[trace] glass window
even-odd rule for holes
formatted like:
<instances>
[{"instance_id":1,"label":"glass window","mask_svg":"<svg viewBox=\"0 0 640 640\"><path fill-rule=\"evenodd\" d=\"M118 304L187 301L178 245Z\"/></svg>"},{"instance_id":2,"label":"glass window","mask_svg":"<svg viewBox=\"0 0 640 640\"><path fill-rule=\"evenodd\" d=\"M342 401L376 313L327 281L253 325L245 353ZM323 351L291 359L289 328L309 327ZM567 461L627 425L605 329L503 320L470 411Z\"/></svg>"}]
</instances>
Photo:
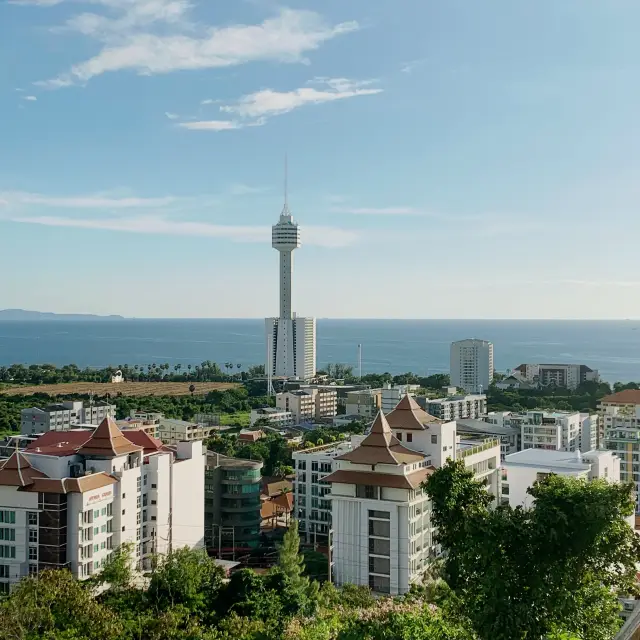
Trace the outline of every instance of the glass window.
<instances>
[{"instance_id":1,"label":"glass window","mask_svg":"<svg viewBox=\"0 0 640 640\"><path fill-rule=\"evenodd\" d=\"M373 538L369 538L369 553L371 554L389 556L390 554L390 540L385 540Z\"/></svg>"},{"instance_id":2,"label":"glass window","mask_svg":"<svg viewBox=\"0 0 640 640\"><path fill-rule=\"evenodd\" d=\"M408 442L412 442L413 438L413 434L409 433L407 433L406 437L406 441Z\"/></svg>"},{"instance_id":3,"label":"glass window","mask_svg":"<svg viewBox=\"0 0 640 640\"><path fill-rule=\"evenodd\" d=\"M30 530L29 533L29 542L37 542L38 540L38 531L36 530Z\"/></svg>"},{"instance_id":4,"label":"glass window","mask_svg":"<svg viewBox=\"0 0 640 640\"><path fill-rule=\"evenodd\" d=\"M28 512L28 524L31 525L37 525L38 523L38 513L36 512Z\"/></svg>"},{"instance_id":5,"label":"glass window","mask_svg":"<svg viewBox=\"0 0 640 640\"><path fill-rule=\"evenodd\" d=\"M98 510L94 510L93 513L93 518L96 519L100 517L100 511Z\"/></svg>"},{"instance_id":6,"label":"glass window","mask_svg":"<svg viewBox=\"0 0 640 640\"><path fill-rule=\"evenodd\" d=\"M370 557L369 560L369 573L376 573L386 575L390 575L390 560L386 558Z\"/></svg>"},{"instance_id":7,"label":"glass window","mask_svg":"<svg viewBox=\"0 0 640 640\"><path fill-rule=\"evenodd\" d=\"M38 558L38 551L37 547L29 547L29 560L37 560Z\"/></svg>"},{"instance_id":8,"label":"glass window","mask_svg":"<svg viewBox=\"0 0 640 640\"><path fill-rule=\"evenodd\" d=\"M431 443L433 444L437 444L438 440L437 439L437 435L431 435Z\"/></svg>"},{"instance_id":9,"label":"glass window","mask_svg":"<svg viewBox=\"0 0 640 640\"><path fill-rule=\"evenodd\" d=\"M374 520L369 520L369 535L390 538L390 524L389 522Z\"/></svg>"},{"instance_id":10,"label":"glass window","mask_svg":"<svg viewBox=\"0 0 640 640\"><path fill-rule=\"evenodd\" d=\"M390 512L386 511L373 510L369 510L368 512L369 518L374 518L390 520Z\"/></svg>"}]
</instances>

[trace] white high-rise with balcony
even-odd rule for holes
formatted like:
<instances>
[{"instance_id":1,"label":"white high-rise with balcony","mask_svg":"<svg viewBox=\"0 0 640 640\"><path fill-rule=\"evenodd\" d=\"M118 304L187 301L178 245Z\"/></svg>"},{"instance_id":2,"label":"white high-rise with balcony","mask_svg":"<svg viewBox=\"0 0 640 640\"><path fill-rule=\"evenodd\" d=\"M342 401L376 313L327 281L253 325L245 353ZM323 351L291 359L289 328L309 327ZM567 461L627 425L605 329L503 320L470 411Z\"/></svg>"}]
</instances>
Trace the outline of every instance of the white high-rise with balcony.
<instances>
[{"instance_id":1,"label":"white high-rise with balcony","mask_svg":"<svg viewBox=\"0 0 640 640\"><path fill-rule=\"evenodd\" d=\"M450 371L451 385L464 389L468 393L482 393L487 390L493 379L494 366L493 343L484 340L474 339L466 339L451 343L450 356Z\"/></svg>"},{"instance_id":2,"label":"white high-rise with balcony","mask_svg":"<svg viewBox=\"0 0 640 640\"><path fill-rule=\"evenodd\" d=\"M272 245L280 254L279 285L279 318L266 318L265 322L267 351L266 356L266 372L278 377L309 379L315 375L316 349L315 329L316 330L315 318L307 317L297 317L292 308L293 251L301 246L299 226L294 222L285 197L285 204L278 223L272 227Z\"/></svg>"}]
</instances>

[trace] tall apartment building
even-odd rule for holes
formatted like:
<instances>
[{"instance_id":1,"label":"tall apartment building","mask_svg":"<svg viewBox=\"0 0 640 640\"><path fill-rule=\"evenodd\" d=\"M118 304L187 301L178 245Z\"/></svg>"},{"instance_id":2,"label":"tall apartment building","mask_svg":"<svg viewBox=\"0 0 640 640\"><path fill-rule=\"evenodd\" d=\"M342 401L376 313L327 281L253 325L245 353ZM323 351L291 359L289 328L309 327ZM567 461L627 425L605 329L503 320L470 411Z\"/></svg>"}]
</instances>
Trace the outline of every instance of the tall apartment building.
<instances>
[{"instance_id":1,"label":"tall apartment building","mask_svg":"<svg viewBox=\"0 0 640 640\"><path fill-rule=\"evenodd\" d=\"M602 427L604 431L602 439L605 448L613 452L619 457L621 462L620 469L621 481L633 483L635 487L638 504L635 512L640 515L640 390L629 389L604 397L601 401L599 409Z\"/></svg>"},{"instance_id":2,"label":"tall apartment building","mask_svg":"<svg viewBox=\"0 0 640 640\"><path fill-rule=\"evenodd\" d=\"M450 371L451 385L464 389L468 393L481 393L488 389L493 379L494 365L493 343L484 340L474 339L466 339L451 343L450 354Z\"/></svg>"},{"instance_id":3,"label":"tall apartment building","mask_svg":"<svg viewBox=\"0 0 640 640\"><path fill-rule=\"evenodd\" d=\"M262 462L238 459L225 456L212 452L207 452L205 487L205 526L207 547L216 549L220 556L229 551L233 558L237 549L258 547L261 521L261 476Z\"/></svg>"},{"instance_id":4,"label":"tall apartment building","mask_svg":"<svg viewBox=\"0 0 640 640\"><path fill-rule=\"evenodd\" d=\"M564 451L570 452L579 450L584 452L592 450L597 439L597 416L575 412L549 411L530 411L520 414L511 414L509 421L512 426L520 426L522 435L522 448L527 449L531 448Z\"/></svg>"},{"instance_id":5,"label":"tall apartment building","mask_svg":"<svg viewBox=\"0 0 640 640\"><path fill-rule=\"evenodd\" d=\"M547 386L556 386L574 390L582 383L588 381L599 381L599 376L598 372L585 365L577 364L521 364L514 370L528 382L544 387Z\"/></svg>"},{"instance_id":6,"label":"tall apartment building","mask_svg":"<svg viewBox=\"0 0 640 640\"><path fill-rule=\"evenodd\" d=\"M543 479L552 473L565 476L590 480L597 479L606 479L611 482L621 481L620 459L610 451L590 451L586 453L530 449L507 455L502 467L502 501L513 507L522 506L531 507L535 499L526 492L535 482Z\"/></svg>"},{"instance_id":7,"label":"tall apartment building","mask_svg":"<svg viewBox=\"0 0 640 640\"><path fill-rule=\"evenodd\" d=\"M126 542L133 544L133 556L138 569L150 568L153 555L184 547L204 547L204 457L201 442L182 442L171 450L141 431L121 432L110 418L105 418L96 430L49 431L31 443L24 452L15 451L0 467L0 510L4 538L0 559L0 591L7 591L24 576L33 575L46 568L67 568L77 579L86 579L100 570L114 549Z\"/></svg>"},{"instance_id":8,"label":"tall apartment building","mask_svg":"<svg viewBox=\"0 0 640 640\"><path fill-rule=\"evenodd\" d=\"M42 433L49 431L66 431L74 425L85 424L92 424L99 425L106 417L115 418L117 406L102 402L92 402L86 407L82 401L65 401L61 403L49 405L42 408L33 407L21 410L21 435L30 435Z\"/></svg>"},{"instance_id":9,"label":"tall apartment building","mask_svg":"<svg viewBox=\"0 0 640 640\"><path fill-rule=\"evenodd\" d=\"M331 501L326 497L330 491L330 484L324 480L332 472L332 462L334 458L351 450L353 446L351 442L347 441L314 447L304 450L292 452L295 472L294 488L294 512L299 524L299 531L308 543L312 542L324 545L327 541L331 520Z\"/></svg>"},{"instance_id":10,"label":"tall apartment building","mask_svg":"<svg viewBox=\"0 0 640 640\"><path fill-rule=\"evenodd\" d=\"M394 410L386 416L380 411L367 436L352 436L352 441L293 453L296 466L295 500L298 517L305 520L305 537L320 542L322 534L332 529L334 577L337 584L351 583L370 586L377 591L394 594L406 593L413 583L419 581L429 559L437 553L430 516L430 503L420 486L429 471L442 465L449 458L461 458L477 478L486 482L488 489L497 500L499 493L500 444L496 438L462 438L457 435L455 422L446 422L429 415L409 396L405 396Z\"/></svg>"},{"instance_id":11,"label":"tall apartment building","mask_svg":"<svg viewBox=\"0 0 640 640\"><path fill-rule=\"evenodd\" d=\"M430 414L443 420L447 421L463 419L478 419L486 414L487 404L486 395L482 394L472 394L468 395L456 395L444 398L436 399L431 399L420 397L415 399L421 407Z\"/></svg>"},{"instance_id":12,"label":"tall apartment building","mask_svg":"<svg viewBox=\"0 0 640 640\"><path fill-rule=\"evenodd\" d=\"M291 413L294 424L310 424L323 418L330 418L337 415L337 392L331 389L311 387L292 391L286 391L276 395L276 409Z\"/></svg>"}]
</instances>

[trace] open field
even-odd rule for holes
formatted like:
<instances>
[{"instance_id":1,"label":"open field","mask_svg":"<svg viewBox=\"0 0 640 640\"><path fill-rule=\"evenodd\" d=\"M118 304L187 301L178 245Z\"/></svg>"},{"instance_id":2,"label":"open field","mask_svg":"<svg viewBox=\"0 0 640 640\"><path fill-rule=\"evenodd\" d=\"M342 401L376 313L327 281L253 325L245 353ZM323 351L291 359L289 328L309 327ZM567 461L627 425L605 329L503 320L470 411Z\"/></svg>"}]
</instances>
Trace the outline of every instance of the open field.
<instances>
[{"instance_id":1,"label":"open field","mask_svg":"<svg viewBox=\"0 0 640 640\"><path fill-rule=\"evenodd\" d=\"M75 395L87 395L91 393L99 397L109 394L113 397L120 394L124 396L178 396L191 395L189 388L192 383L195 387L194 395L202 395L215 390L226 390L239 387L239 383L201 382L187 382L125 382L116 384L106 383L79 382L29 386L3 386L0 390L0 395L22 395L45 394L52 396Z\"/></svg>"}]
</instances>

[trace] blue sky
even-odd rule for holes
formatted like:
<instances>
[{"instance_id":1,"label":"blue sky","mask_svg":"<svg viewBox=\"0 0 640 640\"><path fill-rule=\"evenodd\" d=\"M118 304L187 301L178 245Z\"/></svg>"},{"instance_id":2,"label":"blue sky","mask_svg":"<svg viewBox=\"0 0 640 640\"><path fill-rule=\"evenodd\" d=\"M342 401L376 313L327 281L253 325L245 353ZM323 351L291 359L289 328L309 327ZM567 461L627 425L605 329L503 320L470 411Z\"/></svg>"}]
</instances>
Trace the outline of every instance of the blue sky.
<instances>
[{"instance_id":1,"label":"blue sky","mask_svg":"<svg viewBox=\"0 0 640 640\"><path fill-rule=\"evenodd\" d=\"M0 306L63 312L117 313L141 317L258 317L277 313L277 253L269 247L270 228L282 208L283 156L289 154L290 208L302 227L303 246L296 254L293 307L301 314L328 317L489 318L640 318L637 238L640 231L640 86L637 81L640 64L640 4L635 0L339 0L274 2L265 0L11 0L0 5Z\"/></svg>"}]
</instances>

